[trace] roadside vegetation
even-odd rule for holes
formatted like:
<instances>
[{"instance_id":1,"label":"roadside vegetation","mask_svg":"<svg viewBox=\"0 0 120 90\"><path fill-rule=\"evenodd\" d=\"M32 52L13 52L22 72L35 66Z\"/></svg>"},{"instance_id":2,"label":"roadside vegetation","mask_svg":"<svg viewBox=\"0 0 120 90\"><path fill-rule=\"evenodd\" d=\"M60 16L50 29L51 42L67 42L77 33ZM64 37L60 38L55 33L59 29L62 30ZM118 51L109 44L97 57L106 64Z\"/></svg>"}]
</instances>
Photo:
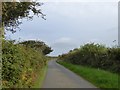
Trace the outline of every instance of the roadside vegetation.
<instances>
[{"instance_id":1,"label":"roadside vegetation","mask_svg":"<svg viewBox=\"0 0 120 90\"><path fill-rule=\"evenodd\" d=\"M3 40L2 47L2 80L3 88L29 88L37 86L37 87L39 86L34 84L38 84L36 82L40 83L39 82L41 81L38 81L38 77L41 78L43 74L41 74L45 71L42 69L45 69L47 63L47 59L48 59L43 53L33 48L26 46L22 44L14 44L14 41ZM50 50L49 54L51 52ZM39 50L41 49L40 47Z\"/></svg>"},{"instance_id":2,"label":"roadside vegetation","mask_svg":"<svg viewBox=\"0 0 120 90\"><path fill-rule=\"evenodd\" d=\"M42 12L41 9L41 5L43 5L43 3L38 2L34 2L30 1L32 2L2 2L2 28L0 31L1 33L2 31L2 36L0 37L2 42L2 82L2 88L28 88L37 87L41 86L39 85L42 79L44 74L42 74L44 71L48 58L45 56L48 54L53 51L52 50L52 49L43 42L39 41L27 41L21 42L16 44L14 40L6 40L5 37L6 31L10 31L11 33L15 33L18 29L19 31L19 25L22 24L22 19L32 20L34 15L39 16L45 20L45 16Z\"/></svg>"},{"instance_id":3,"label":"roadside vegetation","mask_svg":"<svg viewBox=\"0 0 120 90\"><path fill-rule=\"evenodd\" d=\"M21 20L26 18L28 20L32 20L34 15L39 16L45 20L45 15L41 12L41 8L39 7L44 4L43 3L29 2L3 2L2 5L2 26L5 30L2 29L0 32L2 31L2 82L3 88L27 88L38 87L40 82L39 82L40 77L42 79L43 77L42 73L43 70L46 66L47 60L51 60L45 56L51 52L52 52L52 49L43 42L39 41L26 41L15 44L13 40L10 41L5 39L4 34L6 31L10 31L14 34L16 32L16 28L19 28L19 25L22 24ZM91 68L97 68L100 72L105 72L100 69L104 70L109 71L102 75L100 73L99 73L102 78L104 74L106 79L107 77L107 73L109 78L113 76L113 79L109 79L111 80L110 82L114 82L114 84L110 86L115 87L117 86L116 77L116 73L118 74L120 71L120 48L116 47L112 48L108 48L102 45L96 44L87 44L85 45L80 47L80 48L72 50L69 53L65 54L59 56L59 61L64 61L61 63L65 63L66 67L68 62L70 65L69 67L75 68L79 73L79 68L83 69L83 66ZM103 83L107 83L108 81L105 79L101 79L93 82L100 82L97 85L101 83L100 87L108 87L111 83L107 86L107 85L104 86ZM86 69L82 71L88 71L87 72L88 76L92 71L86 70L89 68L84 68ZM87 79L91 81L93 79L88 79L88 78L84 76ZM86 76L86 73L82 72L85 74L81 74ZM93 76L95 72L97 75L96 71L93 72ZM115 74L108 73L111 72ZM99 76L93 78L96 80L95 78ZM71 67L74 66L75 64L75 67Z\"/></svg>"},{"instance_id":4,"label":"roadside vegetation","mask_svg":"<svg viewBox=\"0 0 120 90\"><path fill-rule=\"evenodd\" d=\"M97 87L102 89L103 90L109 89L108 90L110 89L111 90L119 90L117 88L119 87L118 82L118 74L110 73L110 72L99 69L92 68L84 66L79 65L75 65L67 62L57 62L60 64L72 71L78 75L83 77L83 78L87 80L93 84Z\"/></svg>"},{"instance_id":5,"label":"roadside vegetation","mask_svg":"<svg viewBox=\"0 0 120 90\"><path fill-rule=\"evenodd\" d=\"M40 70L39 74L36 80L34 86L33 84L32 88L42 88L43 82L45 78L48 66L47 68L47 65L46 65L41 69L43 70ZM48 60L48 59L47 58L47 60Z\"/></svg>"},{"instance_id":6,"label":"roadside vegetation","mask_svg":"<svg viewBox=\"0 0 120 90\"><path fill-rule=\"evenodd\" d=\"M68 53L61 55L60 54L58 60L59 62L60 63L76 73L82 76L86 79L88 80L97 86L101 88L118 88L119 77L120 71L120 48L118 47L114 47L112 48L106 47L103 45L102 45L91 43L88 44L84 44L86 45L80 47L73 50L70 50ZM90 69L93 68L95 69Z\"/></svg>"}]
</instances>

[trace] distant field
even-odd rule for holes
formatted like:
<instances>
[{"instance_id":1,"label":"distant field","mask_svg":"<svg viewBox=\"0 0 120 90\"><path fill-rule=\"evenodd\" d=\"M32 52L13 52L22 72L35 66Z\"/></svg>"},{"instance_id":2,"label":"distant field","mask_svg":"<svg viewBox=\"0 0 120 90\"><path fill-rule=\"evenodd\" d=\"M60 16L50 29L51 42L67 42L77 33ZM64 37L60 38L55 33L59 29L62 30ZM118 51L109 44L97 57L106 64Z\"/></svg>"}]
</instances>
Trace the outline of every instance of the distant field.
<instances>
[{"instance_id":1,"label":"distant field","mask_svg":"<svg viewBox=\"0 0 120 90\"><path fill-rule=\"evenodd\" d=\"M92 68L85 67L78 65L74 65L69 63L63 62L57 62L60 64L72 71L81 76L85 79L91 82L92 83L96 86L100 88L118 88L118 75L113 73L107 72L109 71L100 70ZM117 89L116 89L114 90L119 90Z\"/></svg>"}]
</instances>

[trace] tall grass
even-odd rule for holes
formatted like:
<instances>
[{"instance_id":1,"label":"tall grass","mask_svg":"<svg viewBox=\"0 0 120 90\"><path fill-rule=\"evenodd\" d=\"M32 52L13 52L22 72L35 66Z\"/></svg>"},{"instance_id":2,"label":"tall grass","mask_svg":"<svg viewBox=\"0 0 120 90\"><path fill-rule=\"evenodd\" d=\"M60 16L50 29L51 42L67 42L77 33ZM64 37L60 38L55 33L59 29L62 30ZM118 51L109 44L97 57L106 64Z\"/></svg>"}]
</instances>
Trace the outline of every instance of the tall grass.
<instances>
[{"instance_id":1,"label":"tall grass","mask_svg":"<svg viewBox=\"0 0 120 90\"><path fill-rule=\"evenodd\" d=\"M81 76L85 79L92 83L99 88L101 88L105 90L108 89L113 90L111 89L115 90L119 90L117 88L119 87L118 80L118 74L114 74L107 71L102 70L88 67L83 66L79 65L74 65L67 62L63 62L59 61L58 63L64 66L74 72L80 76Z\"/></svg>"},{"instance_id":2,"label":"tall grass","mask_svg":"<svg viewBox=\"0 0 120 90\"><path fill-rule=\"evenodd\" d=\"M43 81L45 77L45 75L47 71L47 65L43 67L42 70L41 70L37 72L35 72L39 75L36 79L36 81L32 87L33 88L41 88L43 83Z\"/></svg>"}]
</instances>

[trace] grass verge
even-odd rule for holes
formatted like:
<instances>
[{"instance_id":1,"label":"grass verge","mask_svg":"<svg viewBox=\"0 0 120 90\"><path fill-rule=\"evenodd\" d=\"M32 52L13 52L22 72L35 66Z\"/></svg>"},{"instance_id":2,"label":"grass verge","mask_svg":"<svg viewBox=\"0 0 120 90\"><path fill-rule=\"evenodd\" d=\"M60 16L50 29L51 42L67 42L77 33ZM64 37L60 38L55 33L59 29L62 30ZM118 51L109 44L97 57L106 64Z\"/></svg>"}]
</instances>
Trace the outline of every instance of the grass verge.
<instances>
[{"instance_id":1,"label":"grass verge","mask_svg":"<svg viewBox=\"0 0 120 90\"><path fill-rule=\"evenodd\" d=\"M47 65L45 66L44 67L40 72L38 72L39 77L38 75L38 78L35 80L37 80L34 85L33 88L41 88L42 86L43 80L44 80L47 69Z\"/></svg>"},{"instance_id":2,"label":"grass verge","mask_svg":"<svg viewBox=\"0 0 120 90\"><path fill-rule=\"evenodd\" d=\"M118 85L119 87L118 82L118 74L111 73L107 71L95 69L96 68L91 68L78 65L74 65L66 62L57 62L60 64L72 71L82 77L90 82L99 88L105 89L109 89L114 88L116 90L118 90Z\"/></svg>"}]
</instances>

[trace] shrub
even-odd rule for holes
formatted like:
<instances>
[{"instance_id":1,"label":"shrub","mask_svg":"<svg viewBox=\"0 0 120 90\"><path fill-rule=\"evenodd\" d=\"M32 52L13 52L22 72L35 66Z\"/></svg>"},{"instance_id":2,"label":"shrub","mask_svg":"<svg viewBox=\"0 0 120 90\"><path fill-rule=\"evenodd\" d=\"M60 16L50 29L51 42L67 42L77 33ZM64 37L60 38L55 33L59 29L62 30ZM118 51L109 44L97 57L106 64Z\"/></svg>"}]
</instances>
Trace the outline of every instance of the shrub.
<instances>
[{"instance_id":1,"label":"shrub","mask_svg":"<svg viewBox=\"0 0 120 90\"><path fill-rule=\"evenodd\" d=\"M59 58L60 59L64 61L70 62L70 63L74 64L83 65L91 67L100 68L106 70L108 70L114 72L120 72L120 48L108 48L102 45L92 43L90 44L86 44L77 49L71 50L70 51L68 54L60 55Z\"/></svg>"},{"instance_id":2,"label":"shrub","mask_svg":"<svg viewBox=\"0 0 120 90\"><path fill-rule=\"evenodd\" d=\"M45 66L46 62L46 57L41 53L29 47L26 47L18 44L14 44L14 42L12 41L8 41L4 40L2 44L2 56L3 54L2 59L2 77L3 87L15 88L15 87L19 88L20 87L22 88L27 87L31 87L33 85L38 74L37 73L39 69L39 71Z\"/></svg>"},{"instance_id":3,"label":"shrub","mask_svg":"<svg viewBox=\"0 0 120 90\"><path fill-rule=\"evenodd\" d=\"M41 41L29 40L30 41L25 41L18 44L21 44L27 47L33 48L41 53L44 53L42 54L46 55L53 51L51 48L52 47L50 47L43 42Z\"/></svg>"}]
</instances>

